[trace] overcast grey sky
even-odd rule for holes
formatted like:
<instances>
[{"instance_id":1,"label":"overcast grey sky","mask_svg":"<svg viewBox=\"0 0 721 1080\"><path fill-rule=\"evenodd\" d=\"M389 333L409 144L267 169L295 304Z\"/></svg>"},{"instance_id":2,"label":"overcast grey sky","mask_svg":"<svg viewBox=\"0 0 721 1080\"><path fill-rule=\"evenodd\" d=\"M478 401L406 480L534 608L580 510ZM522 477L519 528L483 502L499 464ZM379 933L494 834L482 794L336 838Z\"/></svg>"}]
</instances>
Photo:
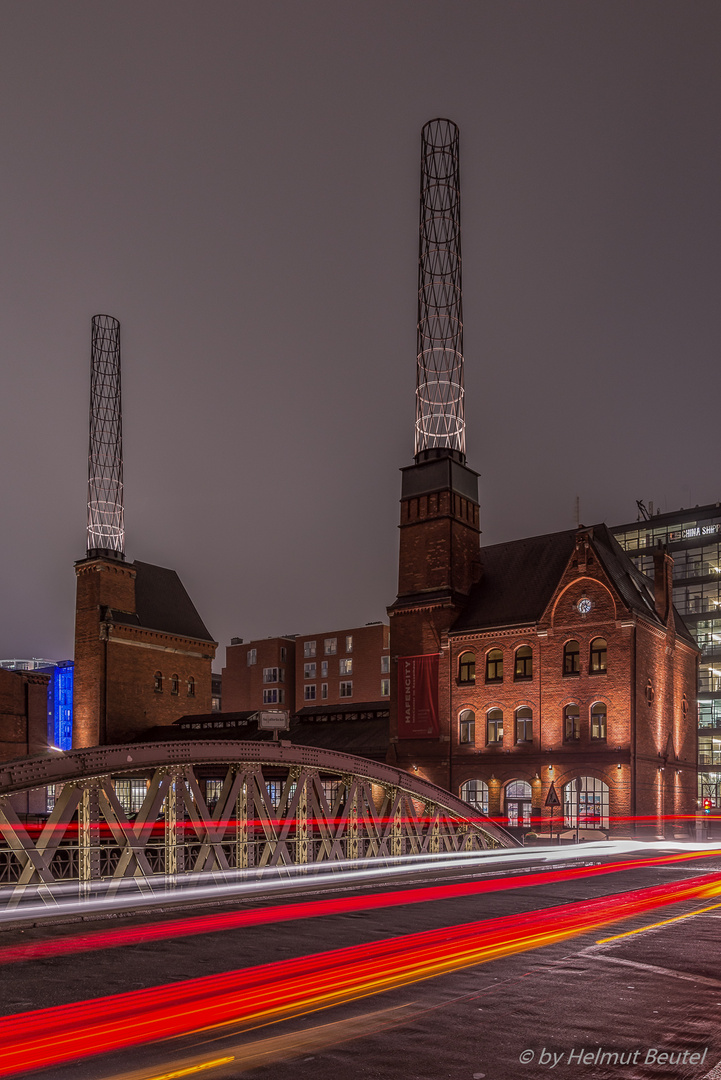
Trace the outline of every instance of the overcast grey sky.
<instances>
[{"instance_id":1,"label":"overcast grey sky","mask_svg":"<svg viewBox=\"0 0 721 1080\"><path fill-rule=\"evenodd\" d=\"M396 593L398 469L412 461L419 145L421 124L442 114L460 124L468 458L479 471L484 544L571 527L578 494L583 522L633 520L638 497L668 509L721 500L717 446L720 391L721 6L717 0L499 0L265 1L77 0L58 2L1 0L0 5L0 285L2 570L0 656L72 657L74 560L84 557L90 321L94 312L112 313L122 324L127 556L176 568L222 650L230 637L312 632L383 618Z\"/></svg>"}]
</instances>

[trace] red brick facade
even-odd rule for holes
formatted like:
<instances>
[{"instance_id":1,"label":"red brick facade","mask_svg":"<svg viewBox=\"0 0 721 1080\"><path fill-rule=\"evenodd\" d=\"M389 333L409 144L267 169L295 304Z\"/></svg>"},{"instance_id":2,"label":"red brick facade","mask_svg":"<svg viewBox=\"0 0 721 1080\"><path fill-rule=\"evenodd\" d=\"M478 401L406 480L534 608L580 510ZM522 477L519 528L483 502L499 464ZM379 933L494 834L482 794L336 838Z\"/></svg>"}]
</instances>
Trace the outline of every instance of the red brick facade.
<instances>
[{"instance_id":1,"label":"red brick facade","mask_svg":"<svg viewBox=\"0 0 721 1080\"><path fill-rule=\"evenodd\" d=\"M209 712L211 707L211 666L217 644L207 639L140 625L136 593L136 565L99 556L76 564L77 583L74 688L74 746L79 748L134 739L150 728L167 725L189 712ZM162 571L166 578L173 572Z\"/></svg>"},{"instance_id":2,"label":"red brick facade","mask_svg":"<svg viewBox=\"0 0 721 1080\"><path fill-rule=\"evenodd\" d=\"M539 539L536 549L552 552L557 564L545 592L537 586L538 608L530 619L522 582L527 576L531 592L538 577L550 573L548 563L538 568L520 561L518 573L506 572L514 544L487 550L492 580L483 583L484 551L480 551L481 581L472 586L474 560L466 548L456 548L461 570L442 572L437 562L455 555L451 546L438 546L439 517L431 514L425 541L417 527L412 544L403 541L404 525L413 516L404 499L401 514L401 561L399 598L390 610L392 658L437 654L439 658L438 713L441 734L435 739L398 739L398 663L393 663L390 760L467 798L471 792L462 785L475 781L490 814L514 823L514 815L531 811L535 826L548 830L551 811L544 805L552 783L563 805L553 811L558 829L565 808L565 827L575 823L576 806L581 805L580 826L628 836L640 817L655 835L664 832L662 817L694 814L696 807L696 647L669 605L670 574L658 573L662 588L646 587L603 526ZM445 511L446 536L456 523L447 492L432 503ZM667 823L666 834L685 831L683 822ZM484 595L494 612L484 619ZM576 794L575 780L582 777L582 794ZM507 618L498 618L506 602Z\"/></svg>"}]
</instances>

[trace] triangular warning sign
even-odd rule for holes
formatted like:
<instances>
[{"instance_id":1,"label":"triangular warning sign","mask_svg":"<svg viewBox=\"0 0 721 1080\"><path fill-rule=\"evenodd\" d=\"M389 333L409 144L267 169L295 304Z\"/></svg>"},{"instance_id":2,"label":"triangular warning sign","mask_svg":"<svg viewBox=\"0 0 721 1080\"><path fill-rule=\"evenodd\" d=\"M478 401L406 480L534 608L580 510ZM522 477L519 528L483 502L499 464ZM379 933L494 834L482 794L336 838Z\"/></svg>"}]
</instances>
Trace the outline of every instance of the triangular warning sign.
<instances>
[{"instance_id":1,"label":"triangular warning sign","mask_svg":"<svg viewBox=\"0 0 721 1080\"><path fill-rule=\"evenodd\" d=\"M560 800L556 792L554 782L552 782L545 801L545 806L550 807L555 807L560 805Z\"/></svg>"}]
</instances>

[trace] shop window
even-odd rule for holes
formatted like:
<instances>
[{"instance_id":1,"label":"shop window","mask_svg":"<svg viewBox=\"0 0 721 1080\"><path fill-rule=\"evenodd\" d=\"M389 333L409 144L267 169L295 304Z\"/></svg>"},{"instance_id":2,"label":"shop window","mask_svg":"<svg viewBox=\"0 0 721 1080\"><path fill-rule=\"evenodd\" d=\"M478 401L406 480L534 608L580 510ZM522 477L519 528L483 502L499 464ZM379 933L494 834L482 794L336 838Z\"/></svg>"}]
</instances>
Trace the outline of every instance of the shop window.
<instances>
[{"instance_id":1,"label":"shop window","mask_svg":"<svg viewBox=\"0 0 721 1080\"><path fill-rule=\"evenodd\" d=\"M498 683L503 681L503 652L499 649L493 649L488 652L486 660L486 682L494 682Z\"/></svg>"},{"instance_id":2,"label":"shop window","mask_svg":"<svg viewBox=\"0 0 721 1080\"><path fill-rule=\"evenodd\" d=\"M605 639L601 638L596 638L591 642L590 651L590 674L603 673L607 672L607 643Z\"/></svg>"},{"instance_id":3,"label":"shop window","mask_svg":"<svg viewBox=\"0 0 721 1080\"><path fill-rule=\"evenodd\" d=\"M563 672L564 676L573 675L578 675L580 672L580 648L578 640L570 640L564 644L563 663Z\"/></svg>"},{"instance_id":4,"label":"shop window","mask_svg":"<svg viewBox=\"0 0 721 1080\"><path fill-rule=\"evenodd\" d=\"M532 650L530 646L521 646L515 652L514 675L514 680L518 681L531 679L533 672Z\"/></svg>"},{"instance_id":5,"label":"shop window","mask_svg":"<svg viewBox=\"0 0 721 1080\"><path fill-rule=\"evenodd\" d=\"M475 683L475 654L472 652L464 652L459 659L459 682L464 683Z\"/></svg>"},{"instance_id":6,"label":"shop window","mask_svg":"<svg viewBox=\"0 0 721 1080\"><path fill-rule=\"evenodd\" d=\"M489 791L487 783L478 779L472 779L464 783L460 789L460 798L478 810L484 815L488 815L488 805Z\"/></svg>"},{"instance_id":7,"label":"shop window","mask_svg":"<svg viewBox=\"0 0 721 1080\"><path fill-rule=\"evenodd\" d=\"M575 828L577 824L581 828L589 828L608 829L609 815L609 788L603 781L590 777L580 777L580 786L573 780L564 785L562 799L564 811L564 821L567 828Z\"/></svg>"}]
</instances>

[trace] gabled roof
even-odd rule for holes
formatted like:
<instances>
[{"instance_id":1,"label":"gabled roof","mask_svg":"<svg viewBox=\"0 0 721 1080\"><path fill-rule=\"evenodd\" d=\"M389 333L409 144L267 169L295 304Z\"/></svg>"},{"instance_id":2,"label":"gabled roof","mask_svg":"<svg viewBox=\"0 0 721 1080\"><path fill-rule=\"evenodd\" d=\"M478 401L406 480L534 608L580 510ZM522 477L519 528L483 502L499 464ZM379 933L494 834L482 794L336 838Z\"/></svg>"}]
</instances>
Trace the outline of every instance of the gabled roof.
<instances>
[{"instance_id":1,"label":"gabled roof","mask_svg":"<svg viewBox=\"0 0 721 1080\"><path fill-rule=\"evenodd\" d=\"M156 565L136 561L132 564L136 571L135 588L136 612L132 614L113 610L112 615L114 621L174 635L204 640L216 644L204 624L176 572Z\"/></svg>"},{"instance_id":2,"label":"gabled roof","mask_svg":"<svg viewBox=\"0 0 721 1080\"><path fill-rule=\"evenodd\" d=\"M510 625L528 625L539 621L547 607L573 553L577 530L569 530L497 545L481 549L482 578L472 589L464 609L451 629L452 633ZM664 625L655 608L653 582L638 570L604 523L580 530L590 534L592 546L605 572L621 598L631 611L660 626ZM695 648L695 642L678 613L674 612L676 634Z\"/></svg>"}]
</instances>

